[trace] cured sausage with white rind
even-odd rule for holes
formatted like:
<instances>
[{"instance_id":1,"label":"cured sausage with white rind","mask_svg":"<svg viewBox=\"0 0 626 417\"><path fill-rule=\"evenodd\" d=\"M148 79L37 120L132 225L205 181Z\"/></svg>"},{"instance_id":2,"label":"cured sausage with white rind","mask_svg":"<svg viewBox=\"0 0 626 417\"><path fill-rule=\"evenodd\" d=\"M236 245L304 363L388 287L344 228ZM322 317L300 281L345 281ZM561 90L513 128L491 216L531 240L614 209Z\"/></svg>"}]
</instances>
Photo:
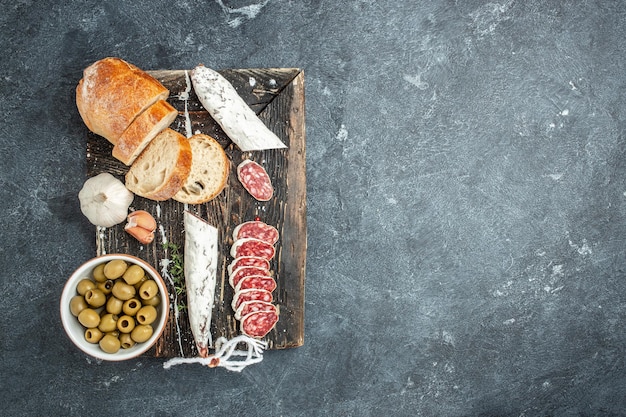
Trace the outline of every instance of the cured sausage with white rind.
<instances>
[{"instance_id":1,"label":"cured sausage with white rind","mask_svg":"<svg viewBox=\"0 0 626 417\"><path fill-rule=\"evenodd\" d=\"M195 93L203 106L220 126L232 141L244 152L248 151L285 148L286 146L259 118L240 96L230 82L217 72L200 64L192 70L190 75Z\"/></svg>"},{"instance_id":2,"label":"cured sausage with white rind","mask_svg":"<svg viewBox=\"0 0 626 417\"><path fill-rule=\"evenodd\" d=\"M185 210L184 217L185 241L184 246L184 271L190 327L200 356L205 358L208 354L208 349L212 344L212 338L210 330L216 283L218 259L218 230L199 217L198 217Z\"/></svg>"},{"instance_id":3,"label":"cured sausage with white rind","mask_svg":"<svg viewBox=\"0 0 626 417\"><path fill-rule=\"evenodd\" d=\"M245 160L239 164L236 171L239 181L252 197L259 201L269 201L272 197L274 192L271 180L265 169L259 164L251 160Z\"/></svg>"}]
</instances>

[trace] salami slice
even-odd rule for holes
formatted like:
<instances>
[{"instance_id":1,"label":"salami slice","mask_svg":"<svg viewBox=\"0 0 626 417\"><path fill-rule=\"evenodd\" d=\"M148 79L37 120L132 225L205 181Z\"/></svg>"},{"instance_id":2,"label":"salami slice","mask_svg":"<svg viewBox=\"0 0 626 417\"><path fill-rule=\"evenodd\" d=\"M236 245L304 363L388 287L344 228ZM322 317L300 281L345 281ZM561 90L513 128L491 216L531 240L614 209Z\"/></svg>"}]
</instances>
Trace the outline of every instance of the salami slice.
<instances>
[{"instance_id":1,"label":"salami slice","mask_svg":"<svg viewBox=\"0 0 626 417\"><path fill-rule=\"evenodd\" d=\"M249 266L261 268L265 269L269 271L270 269L270 264L268 260L260 257L250 256L246 256L233 259L233 260L227 267L228 274L230 275L237 269L242 267Z\"/></svg>"},{"instance_id":2,"label":"salami slice","mask_svg":"<svg viewBox=\"0 0 626 417\"><path fill-rule=\"evenodd\" d=\"M241 303L234 316L236 320L240 320L243 317L251 313L256 312L263 311L267 311L279 313L278 307L274 304L262 301L249 301Z\"/></svg>"},{"instance_id":3,"label":"salami slice","mask_svg":"<svg viewBox=\"0 0 626 417\"><path fill-rule=\"evenodd\" d=\"M278 315L276 312L266 311L261 311L259 312L253 312L243 317L240 322L241 323L240 328L242 333L255 338L261 338L263 337L272 330L278 321Z\"/></svg>"},{"instance_id":4,"label":"salami slice","mask_svg":"<svg viewBox=\"0 0 626 417\"><path fill-rule=\"evenodd\" d=\"M272 198L274 190L269 176L264 168L257 163L251 160L245 160L237 166L237 175L239 180L246 190L258 201L267 201Z\"/></svg>"},{"instance_id":5,"label":"salami slice","mask_svg":"<svg viewBox=\"0 0 626 417\"><path fill-rule=\"evenodd\" d=\"M248 276L260 275L263 276L269 276L270 271L264 268L254 267L241 267L234 271L229 277L229 284L234 288L237 286L240 280Z\"/></svg>"},{"instance_id":6,"label":"salami slice","mask_svg":"<svg viewBox=\"0 0 626 417\"><path fill-rule=\"evenodd\" d=\"M271 276L263 275L250 275L252 276L247 276L241 279L235 287L235 293L239 293L243 290L250 289L262 289L271 292L275 290L277 285L275 280Z\"/></svg>"},{"instance_id":7,"label":"salami slice","mask_svg":"<svg viewBox=\"0 0 626 417\"><path fill-rule=\"evenodd\" d=\"M232 304L233 311L236 311L239 306L244 302L249 301L264 301L270 303L274 300L271 292L265 290L259 289L247 289L236 293L233 299Z\"/></svg>"},{"instance_id":8,"label":"salami slice","mask_svg":"<svg viewBox=\"0 0 626 417\"><path fill-rule=\"evenodd\" d=\"M243 238L235 241L232 246L230 254L234 258L246 256L254 256L261 257L267 260L271 260L275 254L275 249L273 245L258 239L252 238Z\"/></svg>"},{"instance_id":9,"label":"salami slice","mask_svg":"<svg viewBox=\"0 0 626 417\"><path fill-rule=\"evenodd\" d=\"M233 230L233 239L236 240L244 238L255 238L269 243L273 245L278 241L279 235L278 231L276 228L261 221L249 221L240 224Z\"/></svg>"}]
</instances>

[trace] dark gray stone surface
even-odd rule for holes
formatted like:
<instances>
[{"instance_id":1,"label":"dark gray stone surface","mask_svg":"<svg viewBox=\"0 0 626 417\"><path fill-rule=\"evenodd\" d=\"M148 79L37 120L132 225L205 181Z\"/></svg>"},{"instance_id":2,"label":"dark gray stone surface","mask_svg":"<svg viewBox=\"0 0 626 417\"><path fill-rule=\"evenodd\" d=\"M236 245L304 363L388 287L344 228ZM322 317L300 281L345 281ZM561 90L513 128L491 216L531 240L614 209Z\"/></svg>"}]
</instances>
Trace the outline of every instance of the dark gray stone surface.
<instances>
[{"instance_id":1,"label":"dark gray stone surface","mask_svg":"<svg viewBox=\"0 0 626 417\"><path fill-rule=\"evenodd\" d=\"M317 1L266 0L62 2L22 0L2 2L0 80L0 227L0 399L3 415L294 416L332 415L359 416L576 416L625 415L626 285L625 277L626 195L625 131L626 113L626 6L623 2L555 1ZM59 323L58 300L64 281L76 267L95 253L93 229L80 212L76 196L85 178L85 128L74 106L74 89L84 67L105 56L119 56L145 69L182 69L201 63L214 68L302 67L306 78L309 253L307 258L306 343L299 349L267 353L263 362L239 374L184 365L164 371L162 359L143 358L125 363L103 363L88 358L72 346Z\"/></svg>"}]
</instances>

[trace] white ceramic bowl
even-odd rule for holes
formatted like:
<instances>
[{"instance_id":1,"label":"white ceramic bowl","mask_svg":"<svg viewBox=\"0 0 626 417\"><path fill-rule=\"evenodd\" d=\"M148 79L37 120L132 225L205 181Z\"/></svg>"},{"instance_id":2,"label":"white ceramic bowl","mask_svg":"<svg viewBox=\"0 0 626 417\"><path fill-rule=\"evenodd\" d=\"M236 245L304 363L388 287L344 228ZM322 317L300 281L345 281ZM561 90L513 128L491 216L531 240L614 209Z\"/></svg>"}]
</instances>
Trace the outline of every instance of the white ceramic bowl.
<instances>
[{"instance_id":1,"label":"white ceramic bowl","mask_svg":"<svg viewBox=\"0 0 626 417\"><path fill-rule=\"evenodd\" d=\"M162 277L151 265L139 258L124 254L109 254L91 259L80 266L70 277L66 283L60 299L60 309L62 324L68 336L77 347L90 356L109 361L121 361L134 358L144 353L153 346L162 334L168 319L169 309L169 301L168 292ZM122 349L115 353L107 353L102 350L99 345L87 342L84 335L86 329L70 311L70 300L77 294L76 289L77 283L84 278L91 278L93 269L98 265L116 259L122 259L129 264L139 264L144 270L158 285L161 301L157 307L157 319L152 324L154 331L152 337L145 342L135 344L132 348Z\"/></svg>"}]
</instances>

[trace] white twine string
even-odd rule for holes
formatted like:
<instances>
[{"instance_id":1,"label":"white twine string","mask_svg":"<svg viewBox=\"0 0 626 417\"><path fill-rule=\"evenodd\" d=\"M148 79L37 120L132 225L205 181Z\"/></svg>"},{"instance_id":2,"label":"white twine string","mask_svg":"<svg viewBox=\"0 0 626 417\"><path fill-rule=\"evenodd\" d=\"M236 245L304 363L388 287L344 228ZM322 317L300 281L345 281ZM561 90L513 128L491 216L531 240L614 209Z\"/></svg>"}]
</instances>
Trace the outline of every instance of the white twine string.
<instances>
[{"instance_id":1,"label":"white twine string","mask_svg":"<svg viewBox=\"0 0 626 417\"><path fill-rule=\"evenodd\" d=\"M229 340L222 336L216 340L216 353L205 358L200 357L188 358L173 358L167 361L163 365L164 369L168 369L172 366L182 364L197 363L211 367L223 367L230 371L241 372L245 367L263 361L263 350L267 348L267 342L249 337L244 335L241 335ZM239 343L245 343L247 346L247 351L235 349Z\"/></svg>"},{"instance_id":2,"label":"white twine string","mask_svg":"<svg viewBox=\"0 0 626 417\"><path fill-rule=\"evenodd\" d=\"M185 70L186 90L180 94L179 99L184 101L184 105L185 105L184 109L185 123L186 137L188 138L193 135L192 130L192 126L188 109L188 104L189 94L192 88L191 81L187 70Z\"/></svg>"}]
</instances>

